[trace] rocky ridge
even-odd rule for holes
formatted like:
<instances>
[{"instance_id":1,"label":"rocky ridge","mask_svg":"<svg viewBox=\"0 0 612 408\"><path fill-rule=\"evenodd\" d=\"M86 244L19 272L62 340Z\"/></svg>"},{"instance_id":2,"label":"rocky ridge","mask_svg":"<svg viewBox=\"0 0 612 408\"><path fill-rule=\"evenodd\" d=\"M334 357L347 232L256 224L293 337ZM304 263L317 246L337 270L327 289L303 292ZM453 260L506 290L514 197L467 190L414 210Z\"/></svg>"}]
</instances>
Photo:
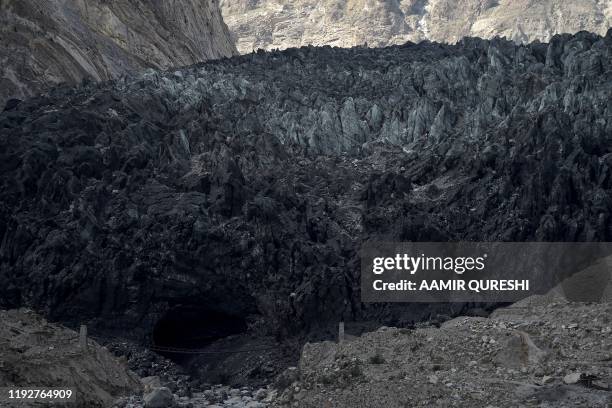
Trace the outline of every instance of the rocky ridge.
<instances>
[{"instance_id":1,"label":"rocky ridge","mask_svg":"<svg viewBox=\"0 0 612 408\"><path fill-rule=\"evenodd\" d=\"M165 69L174 66L190 65L197 62L234 55L236 51L216 2L204 0L166 1L131 1L71 0L67 1L35 0L5 0L0 3L0 107L4 107L6 101L11 98L23 99L60 83L78 84L84 79L100 81L114 78L136 70L151 68Z\"/></svg>"},{"instance_id":2,"label":"rocky ridge","mask_svg":"<svg viewBox=\"0 0 612 408\"><path fill-rule=\"evenodd\" d=\"M424 43L378 49L311 47L237 57L166 72L150 70L141 75L75 88L61 87L0 113L0 280L0 307L30 305L51 318L74 324L86 322L99 333L119 332L170 346L194 338L214 339L245 332L282 339L292 335L321 331L339 321L368 320L406 327L441 314L457 314L463 306L362 304L359 295L359 245L366 240L391 241L499 240L612 241L612 103L612 30L604 37L584 32L553 37L550 43L519 45L503 40L466 39L455 45ZM164 338L155 329L162 324L180 331L178 338ZM185 307L208 319L184 324Z\"/></svg>"},{"instance_id":3,"label":"rocky ridge","mask_svg":"<svg viewBox=\"0 0 612 408\"><path fill-rule=\"evenodd\" d=\"M454 43L466 36L489 38L500 36L519 42L526 43L536 40L547 41L555 34L576 32L586 30L604 35L612 22L612 2L597 0L569 1L565 0L400 0L296 1L280 0L221 0L222 13L241 53L248 53L259 48L269 50L277 48L282 49L307 45L326 45L349 47L357 45L382 46L427 40Z\"/></svg>"}]
</instances>

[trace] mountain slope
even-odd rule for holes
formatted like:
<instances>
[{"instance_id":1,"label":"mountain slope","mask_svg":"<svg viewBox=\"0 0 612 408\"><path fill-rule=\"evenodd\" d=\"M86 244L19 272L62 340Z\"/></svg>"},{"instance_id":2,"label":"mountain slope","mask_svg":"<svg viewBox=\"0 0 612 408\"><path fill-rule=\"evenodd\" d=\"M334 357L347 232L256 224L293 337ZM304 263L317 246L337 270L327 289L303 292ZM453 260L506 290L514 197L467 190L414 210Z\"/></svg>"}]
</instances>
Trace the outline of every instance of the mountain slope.
<instances>
[{"instance_id":1,"label":"mountain slope","mask_svg":"<svg viewBox=\"0 0 612 408\"><path fill-rule=\"evenodd\" d=\"M323 1L305 0L296 1L282 0L220 0L224 18L230 29L240 52L246 53L258 48L267 49L296 47L310 44L348 47L367 43L371 46L381 46L426 40L453 43L466 36L488 38L503 36L520 42L547 41L556 33L573 33L583 30L604 34L612 23L612 0L606 0L371 0L327 0Z\"/></svg>"},{"instance_id":2,"label":"mountain slope","mask_svg":"<svg viewBox=\"0 0 612 408\"><path fill-rule=\"evenodd\" d=\"M1 0L0 5L0 108L8 98L24 98L62 82L75 84L87 77L96 81L107 80L146 67L163 68L188 65L204 60L230 56L236 52L216 3L208 0L163 1L125 0L112 1L94 0Z\"/></svg>"}]
</instances>

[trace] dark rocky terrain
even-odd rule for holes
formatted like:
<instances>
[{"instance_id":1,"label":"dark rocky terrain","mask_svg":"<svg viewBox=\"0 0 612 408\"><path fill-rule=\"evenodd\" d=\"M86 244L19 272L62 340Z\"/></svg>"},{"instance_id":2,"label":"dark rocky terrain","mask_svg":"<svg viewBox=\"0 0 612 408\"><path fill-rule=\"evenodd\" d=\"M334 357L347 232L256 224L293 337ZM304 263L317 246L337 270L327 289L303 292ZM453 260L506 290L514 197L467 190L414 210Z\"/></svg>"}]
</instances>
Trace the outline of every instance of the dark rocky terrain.
<instances>
[{"instance_id":1,"label":"dark rocky terrain","mask_svg":"<svg viewBox=\"0 0 612 408\"><path fill-rule=\"evenodd\" d=\"M602 37L584 32L553 37L549 44L516 45L509 41L468 38L453 46L426 42L378 49L313 47L247 55L169 72L150 71L116 81L53 89L48 94L7 106L0 120L0 308L33 307L52 319L71 324L88 323L92 332L109 336L119 334L164 346L199 347L226 336L243 334L280 339L298 334L318 332L341 319L348 321L370 320L404 327L442 312L440 306L362 305L359 294L359 247L364 240L452 240L551 241L612 240L612 33ZM448 305L443 313L457 313Z\"/></svg>"}]
</instances>

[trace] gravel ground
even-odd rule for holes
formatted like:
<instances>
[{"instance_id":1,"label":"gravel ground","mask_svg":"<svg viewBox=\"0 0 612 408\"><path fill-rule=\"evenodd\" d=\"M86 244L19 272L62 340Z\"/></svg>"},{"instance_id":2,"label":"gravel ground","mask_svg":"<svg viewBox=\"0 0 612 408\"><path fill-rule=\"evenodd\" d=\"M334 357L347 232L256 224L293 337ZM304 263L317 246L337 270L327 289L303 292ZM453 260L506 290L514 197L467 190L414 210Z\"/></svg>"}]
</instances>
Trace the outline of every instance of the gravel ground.
<instances>
[{"instance_id":1,"label":"gravel ground","mask_svg":"<svg viewBox=\"0 0 612 408\"><path fill-rule=\"evenodd\" d=\"M496 311L490 318L462 317L448 321L439 328L430 327L411 330L384 327L342 344L327 342L305 345L299 369L295 369L295 379L279 396L273 406L316 407L412 407L416 406L465 407L610 407L612 403L610 384L612 377L612 303L595 304L556 302L532 307L524 303Z\"/></svg>"},{"instance_id":2,"label":"gravel ground","mask_svg":"<svg viewBox=\"0 0 612 408\"><path fill-rule=\"evenodd\" d=\"M222 385L215 385L204 391L193 393L193 395L180 397L167 392L166 397L159 406L164 408L168 407L187 408L264 408L268 407L270 402L276 397L276 391L262 388L258 389L253 389L248 387L234 388ZM159 392L160 388L156 387L150 392L145 391L144 397L139 396L135 396L128 398L122 398L116 402L115 408L148 408L153 394Z\"/></svg>"}]
</instances>

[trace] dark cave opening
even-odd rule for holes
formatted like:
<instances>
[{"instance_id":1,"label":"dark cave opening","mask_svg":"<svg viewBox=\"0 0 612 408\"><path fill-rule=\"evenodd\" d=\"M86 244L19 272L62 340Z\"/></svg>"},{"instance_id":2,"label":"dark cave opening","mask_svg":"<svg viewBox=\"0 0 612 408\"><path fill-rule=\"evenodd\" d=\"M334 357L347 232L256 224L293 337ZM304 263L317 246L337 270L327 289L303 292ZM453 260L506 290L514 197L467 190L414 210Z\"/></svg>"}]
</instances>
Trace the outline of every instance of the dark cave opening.
<instances>
[{"instance_id":1,"label":"dark cave opening","mask_svg":"<svg viewBox=\"0 0 612 408\"><path fill-rule=\"evenodd\" d=\"M193 351L204 348L217 340L233 335L243 333L248 329L244 318L219 311L201 307L187 306L178 306L167 311L156 324L153 331L153 350L166 357L178 363L188 362L194 356Z\"/></svg>"}]
</instances>

